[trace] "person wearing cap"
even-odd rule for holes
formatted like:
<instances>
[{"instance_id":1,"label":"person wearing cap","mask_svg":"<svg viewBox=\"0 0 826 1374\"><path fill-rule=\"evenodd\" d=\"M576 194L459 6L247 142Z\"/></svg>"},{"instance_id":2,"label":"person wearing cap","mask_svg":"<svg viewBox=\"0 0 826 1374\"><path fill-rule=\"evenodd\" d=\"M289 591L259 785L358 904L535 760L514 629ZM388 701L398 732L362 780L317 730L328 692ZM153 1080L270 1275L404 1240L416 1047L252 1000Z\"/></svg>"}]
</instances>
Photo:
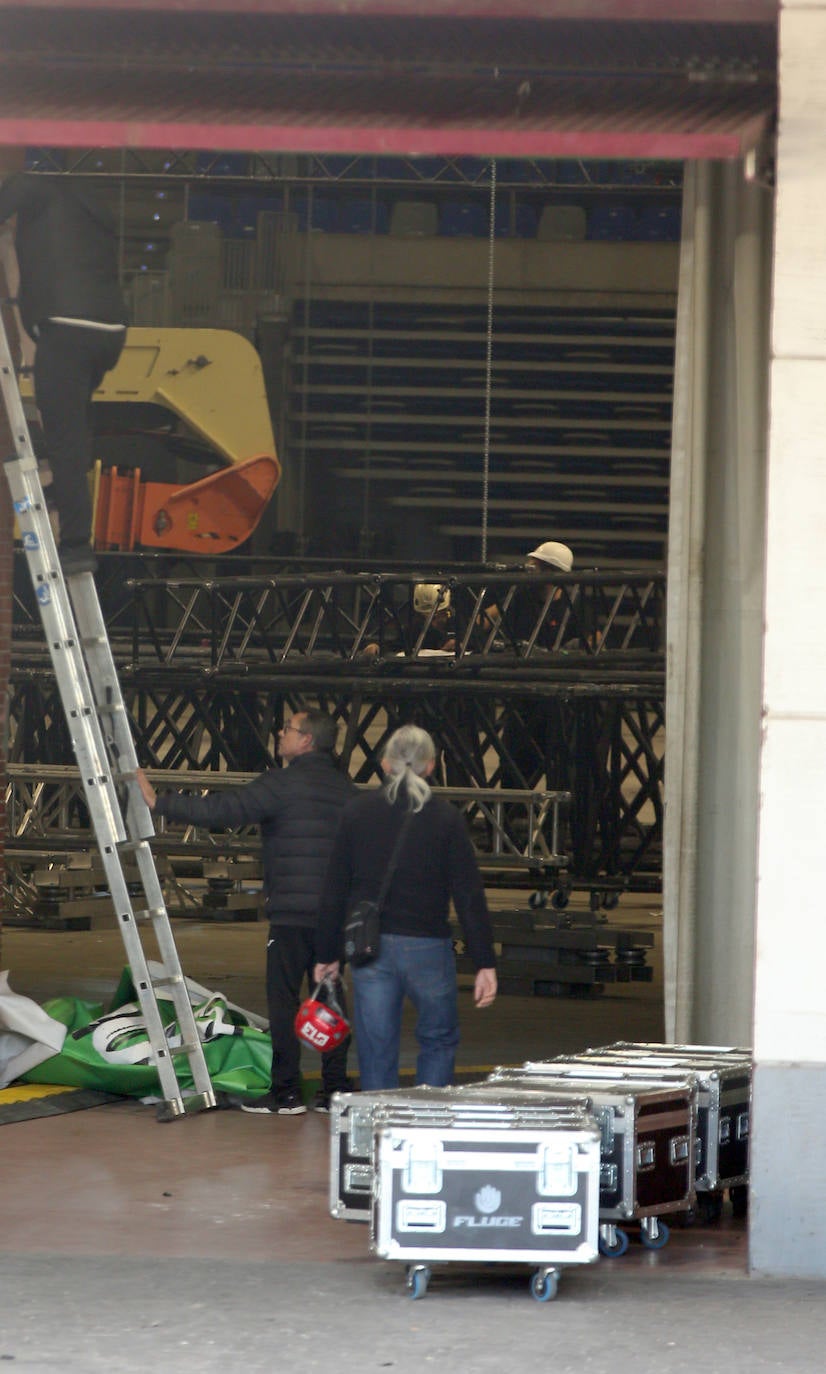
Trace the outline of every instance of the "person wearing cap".
<instances>
[{"instance_id":1,"label":"person wearing cap","mask_svg":"<svg viewBox=\"0 0 826 1374\"><path fill-rule=\"evenodd\" d=\"M532 788L544 777L545 787L554 790L566 790L570 781L570 760L563 703L559 698L551 697L544 700L510 704L506 709L501 738L503 752L502 769L502 786L519 789ZM525 569L537 575L537 586L519 587L509 610L507 628L510 636L518 644L530 642L538 623L539 627L532 647L541 651L558 650L562 618L554 608L554 602L560 602L560 590L549 588L554 573L571 573L575 556L570 547L560 541L543 541L525 557ZM491 620L498 618L498 610L494 607L487 609ZM547 605L550 590L551 604Z\"/></svg>"},{"instance_id":2,"label":"person wearing cap","mask_svg":"<svg viewBox=\"0 0 826 1374\"><path fill-rule=\"evenodd\" d=\"M566 573L572 571L574 558L572 550L566 544L555 541L547 541L540 544L526 556L526 566L540 571L545 567L549 566Z\"/></svg>"},{"instance_id":3,"label":"person wearing cap","mask_svg":"<svg viewBox=\"0 0 826 1374\"><path fill-rule=\"evenodd\" d=\"M528 642L544 608L547 596L547 583L550 570L568 573L572 572L574 556L569 546L557 541L544 541L525 556L524 569L539 575L537 585L518 588L504 623L502 613L496 605L488 606L484 613L488 627L501 622L510 640L518 642ZM550 611L544 618L535 642L538 647L549 649L556 648L560 619ZM552 600L557 600L560 594L557 588Z\"/></svg>"},{"instance_id":4,"label":"person wearing cap","mask_svg":"<svg viewBox=\"0 0 826 1374\"><path fill-rule=\"evenodd\" d=\"M417 654L422 651L450 652L454 649L453 627L453 614L450 588L442 584L416 583L413 589L412 612L407 634L402 631L403 609L399 613L395 621L391 623L383 647L384 654ZM372 641L365 645L361 652L364 657L374 659L380 656L379 642Z\"/></svg>"}]
</instances>

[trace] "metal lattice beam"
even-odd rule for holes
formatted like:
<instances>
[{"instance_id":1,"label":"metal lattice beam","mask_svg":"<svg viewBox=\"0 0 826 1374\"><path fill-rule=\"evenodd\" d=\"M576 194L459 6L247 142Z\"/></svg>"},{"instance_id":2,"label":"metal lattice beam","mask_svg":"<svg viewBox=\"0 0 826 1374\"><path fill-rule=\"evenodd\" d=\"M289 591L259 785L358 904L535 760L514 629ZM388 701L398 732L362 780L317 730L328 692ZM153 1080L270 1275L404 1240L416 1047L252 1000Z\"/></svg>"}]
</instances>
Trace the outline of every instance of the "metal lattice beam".
<instances>
[{"instance_id":1,"label":"metal lattice beam","mask_svg":"<svg viewBox=\"0 0 826 1374\"><path fill-rule=\"evenodd\" d=\"M148 766L212 775L254 773L277 764L277 733L285 712L319 704L341 724L343 761L358 783L380 781L380 757L389 733L405 721L415 721L431 732L439 747L442 784L469 789L559 790L572 793L569 839L576 882L647 886L658 878L661 844L664 737L663 578L646 575L559 575L546 587L532 574L491 568L440 576L451 598L452 621L438 632L452 647L435 653L430 647L437 612L416 615L413 596L420 577L411 574L293 573L263 578L141 579L102 588L104 603L111 599L110 633L140 758ZM64 764L71 759L49 666L37 662L40 645L22 595L12 677L10 758L21 764L32 758ZM511 809L502 814L513 853L519 839Z\"/></svg>"}]
</instances>

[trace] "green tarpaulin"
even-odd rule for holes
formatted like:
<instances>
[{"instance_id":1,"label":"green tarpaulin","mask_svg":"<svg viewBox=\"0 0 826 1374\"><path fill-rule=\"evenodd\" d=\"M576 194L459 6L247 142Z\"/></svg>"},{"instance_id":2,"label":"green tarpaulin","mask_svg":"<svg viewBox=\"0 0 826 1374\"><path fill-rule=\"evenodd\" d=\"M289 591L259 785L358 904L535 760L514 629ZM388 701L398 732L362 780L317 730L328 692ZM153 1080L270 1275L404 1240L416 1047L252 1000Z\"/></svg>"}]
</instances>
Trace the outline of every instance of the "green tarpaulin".
<instances>
[{"instance_id":1,"label":"green tarpaulin","mask_svg":"<svg viewBox=\"0 0 826 1374\"><path fill-rule=\"evenodd\" d=\"M157 1073L151 1059L145 1025L128 969L122 977L109 1011L104 1012L103 1006L67 996L46 1001L43 1009L69 1029L62 1049L23 1076L26 1081L94 1088L140 1098L162 1095ZM214 1090L240 1097L255 1097L269 1090L272 1052L269 1035L250 1026L238 1011L230 1009L221 994L214 994L193 1008ZM158 999L168 1044L172 1047L182 1042L172 1003ZM178 1056L175 1061L182 1093L195 1090L186 1056Z\"/></svg>"}]
</instances>

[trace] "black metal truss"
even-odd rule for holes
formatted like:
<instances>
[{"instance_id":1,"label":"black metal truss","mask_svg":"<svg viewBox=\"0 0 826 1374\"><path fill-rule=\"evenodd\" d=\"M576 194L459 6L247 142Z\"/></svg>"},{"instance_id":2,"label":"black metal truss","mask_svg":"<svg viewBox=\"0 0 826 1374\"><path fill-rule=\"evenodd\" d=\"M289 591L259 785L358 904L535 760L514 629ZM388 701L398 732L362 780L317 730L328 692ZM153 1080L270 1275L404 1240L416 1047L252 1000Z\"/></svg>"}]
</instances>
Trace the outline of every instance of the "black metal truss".
<instances>
[{"instance_id":1,"label":"black metal truss","mask_svg":"<svg viewBox=\"0 0 826 1374\"><path fill-rule=\"evenodd\" d=\"M438 663L449 671L522 678L572 677L604 683L628 678L629 672L662 672L664 575L634 572L554 574L549 582L528 571L493 566L479 572L293 572L281 569L268 576L122 577L119 560L113 560L111 580L100 581L101 601L116 655L135 669L149 665L214 671L276 665L282 670L334 671L335 664L371 674L437 668L434 648L439 650ZM18 642L30 637L26 653L45 653L32 593L21 578L16 585L15 630ZM423 583L437 585L449 605L447 625L440 623L440 601L434 597L428 613L416 613L416 588Z\"/></svg>"},{"instance_id":2,"label":"black metal truss","mask_svg":"<svg viewBox=\"0 0 826 1374\"><path fill-rule=\"evenodd\" d=\"M201 773L255 773L277 762L277 733L285 713L320 704L340 721L343 761L358 783L379 782L382 745L399 724L413 720L429 730L439 747L442 784L473 789L554 789L572 793L567 842L575 884L650 888L659 882L664 744L664 679L661 653L663 578L614 574L558 575L539 598L536 576L504 569L449 574L286 574L280 577L148 580L120 583L108 623L139 757L145 766ZM14 762L67 763L71 757L51 668L35 664L39 642L23 624L13 657L9 757ZM437 613L415 614L414 587L426 578L450 590L454 647L442 652L426 649ZM524 821L506 807L505 820L514 841ZM114 595L103 579L104 604Z\"/></svg>"},{"instance_id":3,"label":"black metal truss","mask_svg":"<svg viewBox=\"0 0 826 1374\"><path fill-rule=\"evenodd\" d=\"M84 149L78 152L64 149L44 148L29 152L29 169L35 173L75 175L113 182L183 183L188 187L229 188L248 193L252 185L261 194L274 187L312 185L324 188L342 183L347 188L391 188L411 191L435 188L453 190L489 188L495 162L488 158L423 158L365 155L234 153L131 149ZM598 162L574 158L562 161L545 159L496 159L496 183L500 189L578 192L667 193L680 194L683 164L674 161Z\"/></svg>"},{"instance_id":4,"label":"black metal truss","mask_svg":"<svg viewBox=\"0 0 826 1374\"><path fill-rule=\"evenodd\" d=\"M8 877L7 898L10 911L32 913L45 887L56 891L70 887L91 892L105 886L105 872L93 854L87 807L79 772L75 767L11 764L8 770L5 797L8 832L5 856ZM510 884L516 875L544 890L567 891L570 883L566 820L570 797L562 792L439 787L439 794L462 810L480 865L490 882L505 874ZM210 860L220 859L229 869L241 861L245 874L261 880L260 847L255 826L218 834L192 827L167 827L162 823L153 845L163 878L185 904L195 904L204 897L197 892L210 870ZM219 789L244 784L254 775L241 773L194 774L183 780L180 773L152 771L149 776L157 787L186 785L190 790Z\"/></svg>"}]
</instances>

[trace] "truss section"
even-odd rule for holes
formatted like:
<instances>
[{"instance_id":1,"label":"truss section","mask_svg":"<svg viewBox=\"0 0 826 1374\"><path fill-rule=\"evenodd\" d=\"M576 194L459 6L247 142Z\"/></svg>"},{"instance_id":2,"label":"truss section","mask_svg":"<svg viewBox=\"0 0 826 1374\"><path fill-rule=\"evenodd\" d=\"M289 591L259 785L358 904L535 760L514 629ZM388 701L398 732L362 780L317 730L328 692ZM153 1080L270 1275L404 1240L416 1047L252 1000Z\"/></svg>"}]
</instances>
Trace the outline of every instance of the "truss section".
<instances>
[{"instance_id":1,"label":"truss section","mask_svg":"<svg viewBox=\"0 0 826 1374\"><path fill-rule=\"evenodd\" d=\"M254 774L277 764L277 733L286 712L319 705L338 719L343 760L357 783L381 781L380 758L390 732L411 720L430 731L439 749L440 784L475 791L473 823L490 836L507 835L496 862L524 878L525 819L506 794L549 790L571 793L564 845L576 883L648 887L659 882L664 748L663 577L649 574L555 574L549 582L520 570L487 567L484 571L282 573L266 576L103 579L102 596L139 758L146 766L211 776ZM26 606L21 603L12 669L9 758L19 765L35 757L50 765L70 764L71 756L50 667L26 632ZM496 815L481 794L498 791Z\"/></svg>"},{"instance_id":2,"label":"truss section","mask_svg":"<svg viewBox=\"0 0 826 1374\"><path fill-rule=\"evenodd\" d=\"M426 669L434 676L446 667L452 677L458 670L500 677L597 677L601 683L627 678L629 671L662 673L664 574L625 572L554 573L551 580L505 566L478 572L276 572L268 576L205 576L115 578L100 589L110 635L120 661L137 669L153 667L215 672L273 666L285 671L335 671L337 664L362 674L388 674ZM27 592L22 588L15 606L15 639L19 650L35 621ZM419 611L421 585L432 587L429 609ZM26 646L26 657L38 649L35 644Z\"/></svg>"},{"instance_id":3,"label":"truss section","mask_svg":"<svg viewBox=\"0 0 826 1374\"><path fill-rule=\"evenodd\" d=\"M90 850L89 821L81 779L76 768L12 764L8 770L5 801L9 832L6 847L9 910L32 915L39 899L61 893L90 895L105 887L105 874ZM569 858L566 848L569 795L563 792L447 787L436 790L463 812L481 867L493 882L500 876L522 875L543 890L568 888ZM171 907L197 906L219 859L230 876L237 867L246 882L261 883L260 848L255 827L217 834L191 827L161 828L156 845ZM157 787L185 787L193 792L236 786L250 780L253 775L241 773L201 774L153 770L150 775Z\"/></svg>"}]
</instances>

